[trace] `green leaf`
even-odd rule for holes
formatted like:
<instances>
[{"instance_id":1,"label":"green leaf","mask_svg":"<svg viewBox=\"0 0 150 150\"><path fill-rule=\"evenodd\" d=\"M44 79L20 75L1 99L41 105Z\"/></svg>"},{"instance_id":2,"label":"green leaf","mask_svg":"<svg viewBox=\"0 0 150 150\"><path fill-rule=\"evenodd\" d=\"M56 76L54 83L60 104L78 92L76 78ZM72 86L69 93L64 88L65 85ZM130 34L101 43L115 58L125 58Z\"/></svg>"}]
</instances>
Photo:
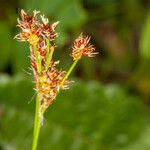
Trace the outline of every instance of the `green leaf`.
<instances>
[{"instance_id":1,"label":"green leaf","mask_svg":"<svg viewBox=\"0 0 150 150\"><path fill-rule=\"evenodd\" d=\"M150 35L150 14L149 14L146 20L146 22L143 28L142 36L141 39L140 44L140 48L141 54L144 59L150 59L150 41L149 43Z\"/></svg>"}]
</instances>

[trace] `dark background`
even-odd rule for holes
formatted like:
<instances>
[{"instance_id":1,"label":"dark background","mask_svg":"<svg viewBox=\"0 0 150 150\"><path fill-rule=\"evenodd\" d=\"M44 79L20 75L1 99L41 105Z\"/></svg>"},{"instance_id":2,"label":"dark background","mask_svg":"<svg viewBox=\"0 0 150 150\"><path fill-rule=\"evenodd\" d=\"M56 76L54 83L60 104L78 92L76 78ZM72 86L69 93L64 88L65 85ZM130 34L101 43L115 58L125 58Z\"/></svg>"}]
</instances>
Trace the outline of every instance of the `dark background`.
<instances>
[{"instance_id":1,"label":"dark background","mask_svg":"<svg viewBox=\"0 0 150 150\"><path fill-rule=\"evenodd\" d=\"M16 0L0 0L0 150L27 150L31 149L33 126L35 98L32 71L30 70L29 49L27 43L20 43L12 38L20 31L16 27L18 17L22 8L31 13L34 9L39 10L52 21L60 21L57 31L60 33L57 41L57 49L54 55L55 60L60 60L59 67L67 70L73 61L70 56L72 43L75 38L82 32L91 36L91 41L95 46L99 54L93 59L85 58L81 60L71 76L75 83L71 85L69 90L61 92L57 99L49 109L46 114L40 136L39 143L39 150L133 150L150 150L150 132L149 115L150 93L150 0Z\"/></svg>"}]
</instances>

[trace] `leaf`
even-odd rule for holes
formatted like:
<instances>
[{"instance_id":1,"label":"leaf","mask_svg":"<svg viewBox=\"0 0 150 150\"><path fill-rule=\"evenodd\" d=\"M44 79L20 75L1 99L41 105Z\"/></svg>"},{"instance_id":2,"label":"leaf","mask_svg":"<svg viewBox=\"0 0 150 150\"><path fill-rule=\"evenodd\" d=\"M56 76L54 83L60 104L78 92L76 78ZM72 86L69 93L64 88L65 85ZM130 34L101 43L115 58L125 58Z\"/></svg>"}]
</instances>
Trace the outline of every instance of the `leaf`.
<instances>
[{"instance_id":1,"label":"leaf","mask_svg":"<svg viewBox=\"0 0 150 150\"><path fill-rule=\"evenodd\" d=\"M144 59L148 59L149 61L150 57L150 41L149 43L150 35L150 14L149 14L146 20L146 22L143 28L142 37L141 36L140 46L140 50L141 54Z\"/></svg>"}]
</instances>

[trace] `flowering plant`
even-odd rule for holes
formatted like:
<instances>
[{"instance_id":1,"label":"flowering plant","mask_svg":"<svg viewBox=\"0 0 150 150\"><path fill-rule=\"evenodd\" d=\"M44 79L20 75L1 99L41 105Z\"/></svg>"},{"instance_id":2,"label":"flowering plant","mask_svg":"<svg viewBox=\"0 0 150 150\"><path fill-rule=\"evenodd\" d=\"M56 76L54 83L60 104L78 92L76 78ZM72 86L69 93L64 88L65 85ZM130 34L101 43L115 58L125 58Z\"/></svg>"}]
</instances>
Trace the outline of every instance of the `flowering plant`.
<instances>
[{"instance_id":1,"label":"flowering plant","mask_svg":"<svg viewBox=\"0 0 150 150\"><path fill-rule=\"evenodd\" d=\"M52 24L50 24L48 19L44 15L40 15L40 12L35 10L33 11L33 15L29 15L23 10L21 10L21 19L16 20L18 21L18 22L17 26L21 28L21 32L14 37L19 41L24 42L24 41L29 43L30 51L31 67L33 71L35 85L36 97L36 108L35 115L34 128L33 141L32 150L36 150L40 129L45 111L52 103L56 98L60 90L68 89L69 83L71 82L67 79L79 60L84 56L90 57L94 57L97 52L95 52L95 48L89 43L90 39L89 37L85 36L81 33L79 37L75 40L73 44L71 56L73 59L73 63L67 72L65 71L59 70L55 67L59 64L59 61L54 61L53 56L56 46L55 42L54 42L58 35L58 34L55 30L55 29L59 23L60 22L56 22Z\"/></svg>"}]
</instances>

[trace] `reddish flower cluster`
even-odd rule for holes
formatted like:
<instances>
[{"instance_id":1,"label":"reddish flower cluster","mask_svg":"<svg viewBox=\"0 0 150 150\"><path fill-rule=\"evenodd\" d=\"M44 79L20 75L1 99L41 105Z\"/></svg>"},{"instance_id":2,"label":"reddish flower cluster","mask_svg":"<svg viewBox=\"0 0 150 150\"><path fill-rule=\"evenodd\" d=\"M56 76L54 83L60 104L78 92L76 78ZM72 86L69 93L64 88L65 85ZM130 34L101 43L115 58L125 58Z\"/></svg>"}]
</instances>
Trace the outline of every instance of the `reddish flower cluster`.
<instances>
[{"instance_id":1,"label":"reddish flower cluster","mask_svg":"<svg viewBox=\"0 0 150 150\"><path fill-rule=\"evenodd\" d=\"M58 34L55 30L55 29L59 22L56 22L52 24L50 24L48 19L41 15L39 20L38 16L40 12L35 10L31 16L27 14L24 10L21 10L21 19L18 19L18 24L17 26L21 28L22 32L21 32L15 36L16 39L20 41L25 41L29 42L30 46L30 52L31 64L34 75L34 78L36 86L35 90L42 96L41 105L45 108L47 108L52 102L56 97L60 89L67 89L68 87L69 82L67 79L72 70L75 65L74 63L73 65L68 72L68 74L67 75L65 71L59 71L55 66L59 63L54 61L53 62L52 56L55 48L55 44L52 45L51 41L54 41L58 35ZM71 55L73 58L73 60L79 60L84 54L84 56L93 57L98 52L95 52L95 48L89 42L90 38L81 34L75 41L73 46L73 50Z\"/></svg>"},{"instance_id":2,"label":"reddish flower cluster","mask_svg":"<svg viewBox=\"0 0 150 150\"><path fill-rule=\"evenodd\" d=\"M78 61L82 56L93 57L98 52L95 52L95 48L89 43L90 39L89 37L81 35L75 40L71 56L73 57L73 63L67 72L66 71L58 70L55 66L60 62L58 61L54 61L53 58L53 54L56 47L54 41L58 35L58 34L55 30L55 29L59 22L56 22L52 24L50 24L48 19L43 16L45 15L41 15L40 18L38 16L40 12L35 10L31 16L27 14L24 10L21 10L21 19L18 19L18 24L17 26L21 28L21 32L15 36L16 39L20 41L25 41L29 43L30 49L30 53L31 67L33 71L35 86L35 90L37 94L36 105L35 119L34 126L34 134L32 150L37 148L37 144L41 123L42 125L43 117L44 113L49 106L56 98L60 90L68 89L68 87L69 83L68 78L71 73L76 65Z\"/></svg>"},{"instance_id":3,"label":"reddish flower cluster","mask_svg":"<svg viewBox=\"0 0 150 150\"><path fill-rule=\"evenodd\" d=\"M33 11L33 16L28 16L26 12L23 10L21 10L21 21L20 19L16 20L18 21L18 25L16 25L22 29L22 30L23 31L14 37L20 41L27 41L31 44L33 45L37 43L39 40L40 33L40 29L38 27L38 23L36 19L37 19L37 15L39 14L39 11Z\"/></svg>"},{"instance_id":4,"label":"reddish flower cluster","mask_svg":"<svg viewBox=\"0 0 150 150\"><path fill-rule=\"evenodd\" d=\"M35 10L32 16L30 16L23 10L21 10L21 19L18 19L18 24L17 26L21 28L22 32L15 36L16 39L20 41L25 41L29 42L30 46L30 52L31 64L34 75L35 82L36 86L35 90L42 95L43 99L46 103L44 107L48 107L48 106L56 97L59 91L61 82L66 73L65 71L61 71L57 70L56 65L59 62L54 62L51 57L50 61L47 57L49 56L51 50L55 48L55 45L47 45L47 39L49 42L55 40L56 36L57 37L58 33L54 32L56 27L59 22L56 22L50 25L48 19L43 16L41 16L41 21L38 20L38 16L40 12ZM66 89L68 86L69 81L68 83L67 79L61 89ZM46 70L46 61L48 61L49 66ZM37 71L39 66L41 67L41 70Z\"/></svg>"},{"instance_id":5,"label":"reddish flower cluster","mask_svg":"<svg viewBox=\"0 0 150 150\"><path fill-rule=\"evenodd\" d=\"M57 25L59 22L56 22L50 25L48 19L43 16L41 16L41 21L40 23L37 17L39 16L37 16L40 12L35 10L34 12L33 10L33 14L34 15L30 16L23 10L21 10L21 19L22 20L18 19L18 25L16 25L22 29L22 32L15 36L17 37L14 37L20 41L27 41L32 45L39 43L37 42L39 41L48 38L50 41L55 40L58 34L55 31L55 29Z\"/></svg>"},{"instance_id":6,"label":"reddish flower cluster","mask_svg":"<svg viewBox=\"0 0 150 150\"><path fill-rule=\"evenodd\" d=\"M51 25L49 25L49 21L48 18L45 18L44 15L42 16L41 17L43 24L41 24L42 33L41 33L44 39L45 38L49 38L51 42L52 41L55 40L55 39L58 35L59 34L55 32L55 29L56 27L59 23L59 21L56 22Z\"/></svg>"},{"instance_id":7,"label":"reddish flower cluster","mask_svg":"<svg viewBox=\"0 0 150 150\"><path fill-rule=\"evenodd\" d=\"M49 106L56 97L60 89L60 85L60 84L64 77L66 73L65 71L58 71L56 67L56 65L60 62L53 62L52 60L49 70L46 71L39 75L36 79L37 87L36 91L43 94L43 98L47 100L46 108L48 106ZM62 88L61 89L66 89L68 88L68 84L69 82L70 81L66 80Z\"/></svg>"},{"instance_id":8,"label":"reddish flower cluster","mask_svg":"<svg viewBox=\"0 0 150 150\"><path fill-rule=\"evenodd\" d=\"M71 56L72 56L74 60L79 60L82 56L82 55L90 57L93 57L97 54L99 53L95 52L95 48L89 43L90 39L91 38L87 36L83 36L82 33L81 33L79 37L74 41L73 50Z\"/></svg>"}]
</instances>

